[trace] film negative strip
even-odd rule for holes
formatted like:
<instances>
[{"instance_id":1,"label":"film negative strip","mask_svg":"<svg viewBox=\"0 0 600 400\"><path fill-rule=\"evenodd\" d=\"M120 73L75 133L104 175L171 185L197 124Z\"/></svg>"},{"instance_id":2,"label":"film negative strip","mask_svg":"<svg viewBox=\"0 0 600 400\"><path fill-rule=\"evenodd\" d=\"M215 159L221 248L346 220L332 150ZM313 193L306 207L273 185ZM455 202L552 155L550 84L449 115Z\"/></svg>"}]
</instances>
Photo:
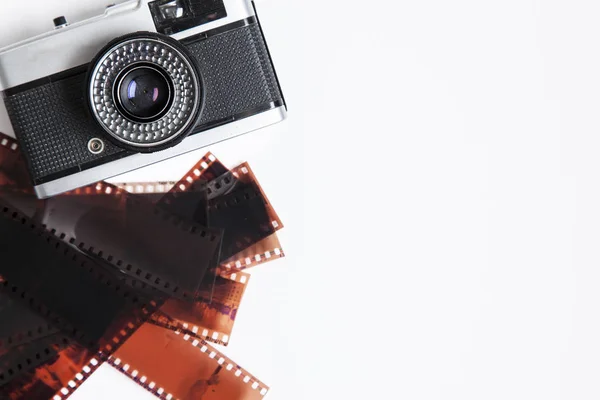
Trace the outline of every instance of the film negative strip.
<instances>
[{"instance_id":1,"label":"film negative strip","mask_svg":"<svg viewBox=\"0 0 600 400\"><path fill-rule=\"evenodd\" d=\"M109 354L100 352L95 355L91 350L81 346L61 334L55 334L21 346L9 353L8 367L8 373L16 376L7 384L0 385L0 398L6 398L14 400L23 399L51 399L58 391L64 395L72 393L102 362L108 358ZM0 357L0 368L4 366Z\"/></svg>"},{"instance_id":2,"label":"film negative strip","mask_svg":"<svg viewBox=\"0 0 600 400\"><path fill-rule=\"evenodd\" d=\"M209 201L209 225L224 230L221 254L223 259L229 258L276 232L284 226L264 194L247 162L239 166L231 170L231 174L237 179L235 187L223 195L214 198ZM222 179L229 179L228 174Z\"/></svg>"},{"instance_id":3,"label":"film negative strip","mask_svg":"<svg viewBox=\"0 0 600 400\"><path fill-rule=\"evenodd\" d=\"M283 224L268 199L251 168L247 162L245 162L231 170L232 175L246 186L256 190L256 195L261 198L261 204L262 202L269 218L268 219L269 224L276 230L283 228Z\"/></svg>"},{"instance_id":4,"label":"film negative strip","mask_svg":"<svg viewBox=\"0 0 600 400\"><path fill-rule=\"evenodd\" d=\"M133 195L110 184L99 183L91 187L81 189L87 194L57 196L44 201L42 210L38 210L38 215L43 224L63 239L92 255L103 260L136 279L142 280L168 295L192 301L204 274L211 266L220 244L220 231L186 221L160 209L144 199Z\"/></svg>"},{"instance_id":5,"label":"film negative strip","mask_svg":"<svg viewBox=\"0 0 600 400\"><path fill-rule=\"evenodd\" d=\"M191 304L173 299L167 300L160 309L151 318L149 322L176 331L185 333L197 338L204 339L222 345L227 345L231 337L237 313L238 314L244 293L250 278L250 274L239 272L228 275L221 274L217 277L215 285L206 287L199 300Z\"/></svg>"},{"instance_id":6,"label":"film negative strip","mask_svg":"<svg viewBox=\"0 0 600 400\"><path fill-rule=\"evenodd\" d=\"M108 356L116 347L156 310L158 305L154 300L141 296L123 285L92 260L68 246L29 219L5 206L0 205L0 233L4 239L0 243L0 253L2 257L0 291L33 310L79 345L95 352L100 351ZM31 364L18 361L16 365L6 365L0 372L0 385L4 385L26 371ZM19 354L12 349L7 353L12 357ZM21 348L28 352L30 343ZM34 341L33 347L38 346L40 342ZM33 359L23 355L20 359Z\"/></svg>"},{"instance_id":7,"label":"film negative strip","mask_svg":"<svg viewBox=\"0 0 600 400\"><path fill-rule=\"evenodd\" d=\"M160 181L156 182L141 182L113 183L99 182L102 186L111 185L116 187L122 191L126 191L132 194L142 197L146 200L154 204L158 202L177 182L173 181ZM96 191L94 188L98 185L94 185L76 189L68 193L71 195L89 195Z\"/></svg>"},{"instance_id":8,"label":"film negative strip","mask_svg":"<svg viewBox=\"0 0 600 400\"><path fill-rule=\"evenodd\" d=\"M114 186L102 182L74 191L80 196L58 196L43 202L31 197L11 198L11 205L31 216L29 210L37 208L36 213L42 224L70 243L109 263L129 274L145 280L150 284L170 295L192 299L205 271L217 263L221 232L179 220L168 221L168 214L159 211L151 203L133 196ZM5 175L14 175L18 159L22 160L15 141L4 136L0 141L6 154L0 154L0 163L13 169L4 168ZM177 246L169 246L170 241L182 243ZM150 245L143 247L142 238ZM166 246L154 246L162 241ZM197 231L195 239L190 237ZM122 240L115 241L116 236Z\"/></svg>"},{"instance_id":9,"label":"film negative strip","mask_svg":"<svg viewBox=\"0 0 600 400\"><path fill-rule=\"evenodd\" d=\"M35 221L41 221L55 237L92 257L96 262L91 270L105 271L114 267L132 277L134 281L154 290L148 291L132 290L141 298L153 299L153 324L156 316L166 316L167 325L176 334L199 343L200 337L222 344L228 343L242 295L250 276L238 271L284 255L275 232L283 226L246 163L229 172L210 152L179 182L133 183L116 186L102 182L43 202L32 202L29 196L16 196L10 204L28 211ZM21 298L47 320L69 333L68 338L49 330L36 333L30 329L9 333L5 342L8 350L4 360L4 370L10 370L14 365L21 366L2 393L9 393L11 398L44 398L53 390L55 399L67 398L103 360L111 360L110 356L148 316L148 307L143 307L144 314L125 324L127 318L111 318L112 324L95 343L80 327L81 323L71 324L74 315L64 315L66 310L57 303L47 304L38 300L48 283L41 277L34 296L15 285L14 275L8 279L2 275L5 292ZM228 259L221 263L222 267L216 274L204 274L203 285L193 292L186 288L162 286L166 280L155 272L148 272L147 263L157 258L150 255L137 256L141 260L136 266L114 257L119 253L105 244L112 241L124 243L128 237L139 238L139 230L120 236L104 232L99 237L105 240L82 240L86 226L95 228L102 223L118 226L140 226L144 216L152 215L151 210L172 225L194 232L185 220L193 220L196 226L208 225L228 231L231 243L235 243L235 249L227 248ZM245 399L268 389L257 380L241 373L244 383L251 383L248 397L230 397ZM192 394L202 392L217 372L190 389ZM241 229L235 225L227 226L227 219L246 218L247 224ZM220 253L216 249L204 272L217 264ZM21 214L12 217L23 225L29 224ZM101 277L100 281L110 286L113 278L122 283L117 274L107 281ZM50 383L45 379L48 375L61 376ZM3 186L0 178L2 188L19 188L11 182ZM28 364L31 355L38 355L42 357ZM164 301L164 293L178 298ZM124 326L116 335L114 326ZM7 147L18 156L18 148ZM139 210L139 218L129 210ZM141 230L147 233L152 231L146 226ZM158 238L154 237L147 243L156 243ZM228 394L227 386L218 389ZM198 295L198 300L191 303L182 300L190 301ZM71 287L70 283L62 285L63 289ZM66 342L56 341L61 337L66 338ZM163 211L156 211L155 202ZM171 305L168 314L162 311ZM48 235L42 228L40 236ZM63 250L59 242L55 249ZM207 259L198 256L194 261ZM2 163L2 154L0 150L0 167ZM215 284L207 284L212 278ZM155 311L162 304L161 311Z\"/></svg>"},{"instance_id":10,"label":"film negative strip","mask_svg":"<svg viewBox=\"0 0 600 400\"><path fill-rule=\"evenodd\" d=\"M0 389L0 393L11 400L30 399L49 399L56 398L58 392L63 399L69 396L101 365L103 359L108 359L108 355L101 353L95 354L90 350L73 343L69 344L62 343L62 345L52 344L52 338L45 342L41 341L43 349L35 355L47 360L40 365L27 371L11 382L9 386Z\"/></svg>"},{"instance_id":11,"label":"film negative strip","mask_svg":"<svg viewBox=\"0 0 600 400\"><path fill-rule=\"evenodd\" d=\"M220 266L226 271L235 272L240 271L279 258L284 257L285 255L276 233L274 233L229 258L220 262ZM146 197L153 201L155 199L159 200L160 193L166 193L178 183L176 182L136 182L132 183L115 183L114 185L131 193L142 194L145 196L155 196L154 198ZM212 185L208 186L209 195L213 193ZM209 158L205 155L204 159Z\"/></svg>"},{"instance_id":12,"label":"film negative strip","mask_svg":"<svg viewBox=\"0 0 600 400\"><path fill-rule=\"evenodd\" d=\"M179 182L158 182L114 183L116 187L138 195L142 195L151 201L160 203L170 211L175 211L184 218L190 218L198 222L207 222L208 216L196 212L208 206L207 202L229 193L237 187L240 173L246 183L251 181L256 182L256 178L247 164L243 164L233 171L229 171L212 153L206 153ZM236 272L286 256L275 232L251 245L219 263L225 271ZM277 230L283 226L267 199L269 213L272 218L271 223L275 225ZM74 194L93 193L92 188L74 190ZM257 184L263 198L266 199L261 187ZM164 197L160 197L159 193L169 193Z\"/></svg>"},{"instance_id":13,"label":"film negative strip","mask_svg":"<svg viewBox=\"0 0 600 400\"><path fill-rule=\"evenodd\" d=\"M183 193L190 190L201 189L196 186L210 181L230 171L218 160L214 154L208 152L179 180L162 200L163 203L170 204L176 199L178 193Z\"/></svg>"},{"instance_id":14,"label":"film negative strip","mask_svg":"<svg viewBox=\"0 0 600 400\"><path fill-rule=\"evenodd\" d=\"M0 196L13 207L34 219L65 242L137 279L143 280L170 296L192 300L205 272L216 265L220 247L220 231L189 222L160 209L147 200L131 194L112 185L101 182L97 184L79 189L78 195L67 194L40 201L34 195L6 191Z\"/></svg>"},{"instance_id":15,"label":"film negative strip","mask_svg":"<svg viewBox=\"0 0 600 400\"><path fill-rule=\"evenodd\" d=\"M158 206L183 218L208 226L208 197L207 182L214 170L225 169L212 153L207 153L186 173L182 179L178 182L157 202Z\"/></svg>"},{"instance_id":16,"label":"film negative strip","mask_svg":"<svg viewBox=\"0 0 600 400\"><path fill-rule=\"evenodd\" d=\"M43 364L52 360L57 354L71 343L70 339L62 334L58 333L38 339L26 344L22 344L13 348L8 352L0 356L0 396L6 396L14 392L21 384L25 379L26 374ZM7 381L11 384L6 385Z\"/></svg>"},{"instance_id":17,"label":"film negative strip","mask_svg":"<svg viewBox=\"0 0 600 400\"><path fill-rule=\"evenodd\" d=\"M0 355L17 346L31 342L39 338L51 335L59 332L59 330L40 315L36 313L27 306L13 299L5 293L0 293Z\"/></svg>"},{"instance_id":18,"label":"film negative strip","mask_svg":"<svg viewBox=\"0 0 600 400\"><path fill-rule=\"evenodd\" d=\"M115 183L112 184L117 187L130 193L137 194L149 195L154 194L163 195L169 192L178 182L172 181L160 181L158 182L137 182ZM72 192L78 195L78 189Z\"/></svg>"},{"instance_id":19,"label":"film negative strip","mask_svg":"<svg viewBox=\"0 0 600 400\"><path fill-rule=\"evenodd\" d=\"M102 337L112 322L118 320L118 316L123 314L128 318L145 315L157 308L153 300L143 298L134 291L128 290L94 261L75 251L29 219L0 203L0 229L3 239L0 243L0 253L3 259L0 265L0 273L2 280L0 291L30 306L46 319L71 331L76 339L89 339L93 347ZM104 301L102 305L96 303L100 300ZM131 309L131 313L123 312Z\"/></svg>"},{"instance_id":20,"label":"film negative strip","mask_svg":"<svg viewBox=\"0 0 600 400\"><path fill-rule=\"evenodd\" d=\"M220 263L221 268L227 273L232 273L239 272L245 269L285 256L277 235L275 232L264 239L237 253L233 256L225 260Z\"/></svg>"},{"instance_id":21,"label":"film negative strip","mask_svg":"<svg viewBox=\"0 0 600 400\"><path fill-rule=\"evenodd\" d=\"M198 298L193 302L189 302L171 298L164 301L158 310L150 317L149 322L174 331L183 332L197 338L204 339L222 345L227 345L231 337L236 317L239 311L245 290L250 279L250 275L243 272L231 273L227 274L219 270L214 282L206 280L201 286ZM123 279L123 282L141 292L147 293L150 297L156 294L155 289L139 281L131 279Z\"/></svg>"},{"instance_id":22,"label":"film negative strip","mask_svg":"<svg viewBox=\"0 0 600 400\"><path fill-rule=\"evenodd\" d=\"M20 152L18 142L13 138L1 132L0 133L0 188L10 188L14 190L18 190L32 193L33 191L25 160Z\"/></svg>"},{"instance_id":23,"label":"film negative strip","mask_svg":"<svg viewBox=\"0 0 600 400\"><path fill-rule=\"evenodd\" d=\"M221 251L221 257L227 260L221 263L227 269L242 269L270 260L284 255L275 232L284 226L267 198L248 164L244 163L230 171L211 153L207 153L199 162L194 165L160 202L165 207L182 203L181 198L185 199L183 210L196 210L203 207L205 200L203 196L205 191L208 199L208 225L224 230L224 241ZM181 216L194 219L194 212L187 212ZM197 204L190 206L195 200ZM194 200L193 194L198 194Z\"/></svg>"},{"instance_id":24,"label":"film negative strip","mask_svg":"<svg viewBox=\"0 0 600 400\"><path fill-rule=\"evenodd\" d=\"M138 384L158 397L165 400L178 399L229 400L261 400L270 388L206 342L153 325L146 323L116 352L109 359L109 363Z\"/></svg>"}]
</instances>

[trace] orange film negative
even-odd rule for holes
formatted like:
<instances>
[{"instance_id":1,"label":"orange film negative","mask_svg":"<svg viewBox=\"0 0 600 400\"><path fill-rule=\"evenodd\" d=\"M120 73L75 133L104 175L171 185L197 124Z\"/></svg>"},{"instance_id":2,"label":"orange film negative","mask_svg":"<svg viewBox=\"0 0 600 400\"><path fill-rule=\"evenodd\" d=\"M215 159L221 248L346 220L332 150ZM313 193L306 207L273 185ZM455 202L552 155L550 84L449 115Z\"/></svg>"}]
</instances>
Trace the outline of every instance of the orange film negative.
<instances>
[{"instance_id":1,"label":"orange film negative","mask_svg":"<svg viewBox=\"0 0 600 400\"><path fill-rule=\"evenodd\" d=\"M285 255L282 248L276 233L275 232L256 242L232 256L222 261L220 265L226 271L239 271L281 257ZM260 191L264 200L267 205L268 212L276 230L281 229L283 225L262 190L249 166L245 163L230 171L231 175L235 178L245 183L256 182L256 186ZM227 186L227 180L231 177L223 173L221 176L212 180L209 189L209 196L226 193L218 193L218 189L227 188L226 194L230 192L233 188Z\"/></svg>"},{"instance_id":2,"label":"orange film negative","mask_svg":"<svg viewBox=\"0 0 600 400\"><path fill-rule=\"evenodd\" d=\"M277 230L283 228L283 224L268 199L252 170L247 162L245 162L231 170L232 174L240 181L246 185L251 186L259 191L268 215L269 215L271 225Z\"/></svg>"},{"instance_id":3,"label":"orange film negative","mask_svg":"<svg viewBox=\"0 0 600 400\"><path fill-rule=\"evenodd\" d=\"M0 388L0 392L5 398L13 400L30 399L47 399L60 400L69 398L75 391L109 356L102 353L95 354L89 350L76 344L62 341L60 335L37 341L38 348L31 346L30 353L32 359L38 356L46 361L42 364L29 370L11 382L9 386Z\"/></svg>"},{"instance_id":4,"label":"orange film negative","mask_svg":"<svg viewBox=\"0 0 600 400\"><path fill-rule=\"evenodd\" d=\"M237 178L211 153L206 153L179 182L138 182L118 183L112 184L123 190L142 196L155 203L160 201L167 210L176 212L185 217L204 222L207 217L201 216L199 219L196 210L205 206L204 202L230 192L237 185ZM220 264L224 271L239 271L286 256L275 232L226 259L221 261ZM255 182L264 199L267 199L249 166L245 163L232 171L241 176L244 183ZM270 203L266 200L268 211L276 225L276 230L281 229L282 224ZM82 194L86 189L78 189L70 193L77 194ZM161 197L160 193L169 193L169 196ZM204 191L207 191L208 200L204 198Z\"/></svg>"},{"instance_id":5,"label":"orange film negative","mask_svg":"<svg viewBox=\"0 0 600 400\"><path fill-rule=\"evenodd\" d=\"M255 178L248 164L245 163L231 170L231 174L235 180L235 184L231 186L225 194L209 199L209 208L208 212L209 226L223 229L223 239L221 253L223 259L229 258L281 229L283 225ZM221 178L217 178L217 182L221 179L225 182L232 177L227 174Z\"/></svg>"},{"instance_id":6,"label":"orange film negative","mask_svg":"<svg viewBox=\"0 0 600 400\"><path fill-rule=\"evenodd\" d=\"M225 273L234 273L285 256L277 235L275 232L264 239L237 253L233 256L225 260L221 261L220 265Z\"/></svg>"},{"instance_id":7,"label":"orange film negative","mask_svg":"<svg viewBox=\"0 0 600 400\"><path fill-rule=\"evenodd\" d=\"M196 296L196 292L204 274L208 269L214 267L211 263L220 246L220 231L202 226L182 219L161 209L145 199L131 194L107 183L100 183L82 189L86 194L57 196L44 201L42 210L38 210L41 221L48 228L66 235L63 239L92 255L101 259L134 278L141 280L170 296L191 300Z\"/></svg>"},{"instance_id":8,"label":"orange film negative","mask_svg":"<svg viewBox=\"0 0 600 400\"><path fill-rule=\"evenodd\" d=\"M216 265L221 232L180 218L162 209L145 199L106 183L102 182L79 189L78 195L65 194L40 201L33 195L5 191L1 197L13 207L33 218L63 241L137 279L141 280L170 296L192 300L205 272Z\"/></svg>"},{"instance_id":9,"label":"orange film negative","mask_svg":"<svg viewBox=\"0 0 600 400\"><path fill-rule=\"evenodd\" d=\"M8 384L0 388L0 394L5 398L13 400L26 399L52 399L57 391L63 394L69 394L95 370L101 364L92 351L72 342L60 334L56 334L45 338L39 339L21 348L17 354L18 360L13 360L11 365L28 364L28 369Z\"/></svg>"},{"instance_id":10,"label":"orange film negative","mask_svg":"<svg viewBox=\"0 0 600 400\"><path fill-rule=\"evenodd\" d=\"M180 331L218 344L225 345L229 343L234 324L250 275L242 272L238 272L229 275L221 274L217 276L214 285L206 285L204 292L200 291L200 299L192 304L175 299L169 299L161 306L160 310L153 315L150 321L156 324L176 331Z\"/></svg>"},{"instance_id":11,"label":"orange film negative","mask_svg":"<svg viewBox=\"0 0 600 400\"><path fill-rule=\"evenodd\" d=\"M62 346L62 339L67 343L69 339L58 333L35 339L28 343L24 343L13 346L9 351L3 351L0 355L0 382L5 383L11 380L13 376L18 376L21 371L26 367L39 365L52 357L51 350L53 345ZM38 356L34 356L37 352Z\"/></svg>"},{"instance_id":12,"label":"orange film negative","mask_svg":"<svg viewBox=\"0 0 600 400\"><path fill-rule=\"evenodd\" d=\"M6 206L0 205L0 234L4 238L0 243L0 252L2 259L0 266L0 292L32 310L47 321L42 326L50 325L61 328L61 333L73 343L94 353L99 352L106 357L155 311L158 305L155 301L121 284L119 280L107 272L104 267L64 243L26 217ZM22 378L42 360L38 355L48 355L62 350L52 346L44 347L46 337L8 349L3 356L3 360L0 364L0 385L4 393L10 393L23 386Z\"/></svg>"},{"instance_id":13,"label":"orange film negative","mask_svg":"<svg viewBox=\"0 0 600 400\"><path fill-rule=\"evenodd\" d=\"M15 139L5 134L0 132L0 187L21 190L28 192L33 192L33 190L25 161L19 149L19 145Z\"/></svg>"},{"instance_id":14,"label":"orange film negative","mask_svg":"<svg viewBox=\"0 0 600 400\"><path fill-rule=\"evenodd\" d=\"M263 191L248 164L244 163L230 171L211 153L206 153L184 176L160 202L167 206L175 203L188 192L206 193L208 197L209 217L208 225L223 229L225 237L221 253L221 257L226 260L220 263L226 269L243 269L280 257L284 255L275 232L284 226ZM197 201L201 206L205 200L199 196ZM189 213L184 217L193 218Z\"/></svg>"},{"instance_id":15,"label":"orange film negative","mask_svg":"<svg viewBox=\"0 0 600 400\"><path fill-rule=\"evenodd\" d=\"M236 275L234 274L230 279L218 278L224 284L219 284L217 293L227 293L228 288L233 293L238 292L239 294L234 303L223 301L223 295L213 301L210 297L214 290L209 290L206 284L202 287L199 301L186 305L174 300L168 302L169 310L164 313L173 320L178 328L185 328L184 324L198 336L222 344L226 344L230 336L236 312L237 312L243 291L236 290L240 283L235 283ZM232 268L245 268L270 259L283 256L277 236L272 234L238 255L239 259L227 264L223 269L226 273ZM123 184L119 186L137 193L151 194L165 189L166 183L137 183L135 184ZM191 173L195 176L200 176L202 172L209 170L203 166L209 166L218 161L209 153L197 164L199 173ZM94 194L103 193L102 188L107 186L99 184L94 187L87 187L73 191L74 194ZM238 281L247 282L245 274L238 274ZM245 169L246 175L250 169ZM161 310L165 311L166 304ZM244 173L241 166L240 173ZM186 189L190 189L190 184Z\"/></svg>"},{"instance_id":16,"label":"orange film negative","mask_svg":"<svg viewBox=\"0 0 600 400\"><path fill-rule=\"evenodd\" d=\"M113 183L113 185L117 187L130 193L136 194L140 194L149 195L156 193L162 195L170 191L177 182L171 181L161 181L157 182L129 182ZM77 193L77 188L73 193Z\"/></svg>"},{"instance_id":17,"label":"orange film negative","mask_svg":"<svg viewBox=\"0 0 600 400\"><path fill-rule=\"evenodd\" d=\"M20 399L39 398L67 399L102 362L107 361L118 368L121 358L157 377L152 381L121 364L121 371L161 398L260 399L269 388L210 347L206 341L228 345L249 276L240 270L284 256L276 232L283 226L246 162L230 171L209 152L178 182L138 182L114 185L102 182L45 200L39 200L32 194L23 159L14 140L0 136L0 230L8 240L0 245L0 319L8 326L0 327L0 398ZM187 366L190 373L172 374L159 369L170 364ZM144 348L154 345L152 359ZM18 250L26 247L30 250L24 254Z\"/></svg>"},{"instance_id":18,"label":"orange film negative","mask_svg":"<svg viewBox=\"0 0 600 400\"><path fill-rule=\"evenodd\" d=\"M59 330L40 315L36 313L27 306L11 298L8 294L0 292L0 355L15 347L58 332Z\"/></svg>"},{"instance_id":19,"label":"orange film negative","mask_svg":"<svg viewBox=\"0 0 600 400\"><path fill-rule=\"evenodd\" d=\"M208 152L178 181L168 193L163 200L164 203L169 204L176 198L176 193L182 193L190 189L194 190L198 183L208 182L229 171L212 153Z\"/></svg>"},{"instance_id":20,"label":"orange film negative","mask_svg":"<svg viewBox=\"0 0 600 400\"><path fill-rule=\"evenodd\" d=\"M209 173L220 165L213 154L208 153L200 159L181 180L174 185L171 190L167 193L157 202L158 206L183 218L208 226L208 206L207 177Z\"/></svg>"},{"instance_id":21,"label":"orange film negative","mask_svg":"<svg viewBox=\"0 0 600 400\"><path fill-rule=\"evenodd\" d=\"M219 270L213 281L207 279L201 285L198 298L192 303L178 299L170 298L161 303L160 309L153 314L149 321L160 326L179 332L184 332L196 338L204 339L218 344L225 345L229 343L234 325L250 275L243 272L225 274ZM123 279L124 283L152 297L156 294L156 290L140 281L129 279Z\"/></svg>"},{"instance_id":22,"label":"orange film negative","mask_svg":"<svg viewBox=\"0 0 600 400\"><path fill-rule=\"evenodd\" d=\"M13 347L10 351L5 353L0 356L0 382L2 382L0 393L3 397L11 393L24 382L26 373L43 364L53 359L57 353L70 344L70 339L59 333L37 339L29 343L23 344ZM10 385L5 384L10 381Z\"/></svg>"},{"instance_id":23,"label":"orange film negative","mask_svg":"<svg viewBox=\"0 0 600 400\"><path fill-rule=\"evenodd\" d=\"M0 233L4 239L0 243L0 252L2 259L0 266L0 292L29 307L48 321L68 331L76 339L93 348L104 342L110 346L111 341L132 320L143 320L158 307L154 300L142 297L135 291L123 286L118 279L109 274L102 266L63 243L31 220L0 203Z\"/></svg>"},{"instance_id":24,"label":"orange film negative","mask_svg":"<svg viewBox=\"0 0 600 400\"><path fill-rule=\"evenodd\" d=\"M162 399L243 400L261 400L269 389L266 385L204 341L192 338L188 335L179 334L152 324L145 323L109 359L109 363L144 388Z\"/></svg>"},{"instance_id":25,"label":"orange film negative","mask_svg":"<svg viewBox=\"0 0 600 400\"><path fill-rule=\"evenodd\" d=\"M177 182L171 181L145 182L130 182L108 183L104 182L99 182L102 186L107 185L112 185L123 191L126 191L132 194L142 197L146 200L154 204L158 202ZM86 188L79 188L66 193L70 195L75 195L90 194L85 192ZM96 186L92 184L92 188Z\"/></svg>"},{"instance_id":26,"label":"orange film negative","mask_svg":"<svg viewBox=\"0 0 600 400\"><path fill-rule=\"evenodd\" d=\"M264 239L237 253L228 259L220 261L220 265L225 271L236 272L279 258L286 256L275 232ZM159 198L161 193L167 193L177 182L136 182L134 183L115 183L114 185L131 193L142 194L153 201Z\"/></svg>"}]
</instances>

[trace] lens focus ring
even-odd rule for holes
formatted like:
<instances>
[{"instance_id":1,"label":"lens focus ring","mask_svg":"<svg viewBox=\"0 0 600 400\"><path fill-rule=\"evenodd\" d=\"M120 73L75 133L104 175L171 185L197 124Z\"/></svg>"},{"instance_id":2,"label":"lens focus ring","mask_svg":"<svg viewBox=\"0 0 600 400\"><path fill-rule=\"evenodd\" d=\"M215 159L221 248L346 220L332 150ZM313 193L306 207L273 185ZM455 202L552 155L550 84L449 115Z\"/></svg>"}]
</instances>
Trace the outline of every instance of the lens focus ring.
<instances>
[{"instance_id":1,"label":"lens focus ring","mask_svg":"<svg viewBox=\"0 0 600 400\"><path fill-rule=\"evenodd\" d=\"M91 75L89 93L93 113L100 125L113 137L125 143L140 148L160 145L175 139L186 132L194 121L194 117L199 106L201 88L195 71L187 57L178 49L171 45L155 38L132 38L114 45L99 58ZM152 64L165 73L171 81L173 88L172 98L169 108L159 119L150 121L137 121L119 110L118 101L114 94L118 76L125 70L133 67L137 64L144 65Z\"/></svg>"}]
</instances>

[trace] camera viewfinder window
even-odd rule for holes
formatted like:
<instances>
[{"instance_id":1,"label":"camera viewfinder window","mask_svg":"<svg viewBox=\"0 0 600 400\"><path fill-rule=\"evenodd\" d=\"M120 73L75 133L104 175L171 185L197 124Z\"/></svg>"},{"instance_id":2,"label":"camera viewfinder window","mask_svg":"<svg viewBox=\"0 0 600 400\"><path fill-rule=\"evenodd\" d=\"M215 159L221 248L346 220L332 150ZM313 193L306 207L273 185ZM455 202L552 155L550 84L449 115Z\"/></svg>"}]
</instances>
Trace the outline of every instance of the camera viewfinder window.
<instances>
[{"instance_id":1,"label":"camera viewfinder window","mask_svg":"<svg viewBox=\"0 0 600 400\"><path fill-rule=\"evenodd\" d=\"M225 17L227 14L222 0L157 0L149 3L149 6L154 22L156 28L159 33L170 35Z\"/></svg>"}]
</instances>

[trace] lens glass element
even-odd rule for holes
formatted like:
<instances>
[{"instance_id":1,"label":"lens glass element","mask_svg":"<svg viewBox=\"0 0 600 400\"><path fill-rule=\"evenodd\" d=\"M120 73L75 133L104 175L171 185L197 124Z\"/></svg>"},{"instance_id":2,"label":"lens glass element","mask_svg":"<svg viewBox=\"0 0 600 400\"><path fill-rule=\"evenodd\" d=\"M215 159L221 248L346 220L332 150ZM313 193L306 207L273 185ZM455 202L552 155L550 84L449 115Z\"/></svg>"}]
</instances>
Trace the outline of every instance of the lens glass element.
<instances>
[{"instance_id":1,"label":"lens glass element","mask_svg":"<svg viewBox=\"0 0 600 400\"><path fill-rule=\"evenodd\" d=\"M167 108L171 102L171 95L172 89L167 77L156 68L145 66L138 66L124 73L118 84L118 102L127 114L135 119L144 120L157 119Z\"/></svg>"}]
</instances>

